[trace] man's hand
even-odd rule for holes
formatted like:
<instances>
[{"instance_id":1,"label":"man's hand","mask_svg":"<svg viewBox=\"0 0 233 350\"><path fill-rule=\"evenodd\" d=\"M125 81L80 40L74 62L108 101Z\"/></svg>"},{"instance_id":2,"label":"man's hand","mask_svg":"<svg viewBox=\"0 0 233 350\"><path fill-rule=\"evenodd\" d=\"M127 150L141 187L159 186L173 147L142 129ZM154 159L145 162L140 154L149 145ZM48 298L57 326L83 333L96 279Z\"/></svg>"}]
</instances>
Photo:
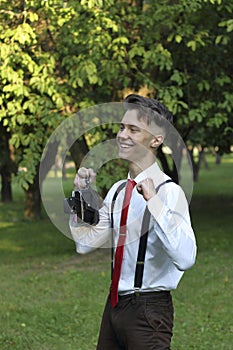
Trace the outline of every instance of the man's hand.
<instances>
[{"instance_id":1,"label":"man's hand","mask_svg":"<svg viewBox=\"0 0 233 350\"><path fill-rule=\"evenodd\" d=\"M155 187L152 179L148 178L138 183L136 187L139 193L143 195L144 199L147 201L155 195L156 195Z\"/></svg>"},{"instance_id":2,"label":"man's hand","mask_svg":"<svg viewBox=\"0 0 233 350\"><path fill-rule=\"evenodd\" d=\"M90 184L91 184L94 182L96 175L92 168L88 168L81 167L77 172L74 181L74 186L76 190L88 188Z\"/></svg>"}]
</instances>

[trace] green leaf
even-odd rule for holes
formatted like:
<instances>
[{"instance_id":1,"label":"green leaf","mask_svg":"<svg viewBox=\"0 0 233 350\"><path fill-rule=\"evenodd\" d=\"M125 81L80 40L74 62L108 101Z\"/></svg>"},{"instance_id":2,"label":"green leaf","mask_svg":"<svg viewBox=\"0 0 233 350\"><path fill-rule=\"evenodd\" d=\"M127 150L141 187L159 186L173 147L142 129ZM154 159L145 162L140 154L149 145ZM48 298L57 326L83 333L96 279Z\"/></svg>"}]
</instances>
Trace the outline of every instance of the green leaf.
<instances>
[{"instance_id":1,"label":"green leaf","mask_svg":"<svg viewBox=\"0 0 233 350\"><path fill-rule=\"evenodd\" d=\"M187 47L189 47L193 50L191 51L196 51L196 41L192 40L187 43Z\"/></svg>"},{"instance_id":2,"label":"green leaf","mask_svg":"<svg viewBox=\"0 0 233 350\"><path fill-rule=\"evenodd\" d=\"M176 36L175 34L175 40L177 43L181 43L182 39L183 40L182 36L181 36L177 34Z\"/></svg>"}]
</instances>

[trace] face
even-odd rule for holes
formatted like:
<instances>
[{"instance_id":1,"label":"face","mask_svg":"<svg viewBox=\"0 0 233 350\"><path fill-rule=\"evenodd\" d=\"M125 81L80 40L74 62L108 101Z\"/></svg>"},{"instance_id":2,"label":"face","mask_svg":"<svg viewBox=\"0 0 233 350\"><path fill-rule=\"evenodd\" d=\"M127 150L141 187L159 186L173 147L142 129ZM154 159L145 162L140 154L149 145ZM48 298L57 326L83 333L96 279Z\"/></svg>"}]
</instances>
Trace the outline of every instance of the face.
<instances>
[{"instance_id":1,"label":"face","mask_svg":"<svg viewBox=\"0 0 233 350\"><path fill-rule=\"evenodd\" d=\"M120 125L120 129L117 135L117 142L119 150L119 157L130 161L140 163L147 157L149 152L151 154L156 146L156 142L159 140L150 132L154 131L152 126L147 124L144 120L138 120L137 114L137 110L128 110L125 114L122 120Z\"/></svg>"}]
</instances>

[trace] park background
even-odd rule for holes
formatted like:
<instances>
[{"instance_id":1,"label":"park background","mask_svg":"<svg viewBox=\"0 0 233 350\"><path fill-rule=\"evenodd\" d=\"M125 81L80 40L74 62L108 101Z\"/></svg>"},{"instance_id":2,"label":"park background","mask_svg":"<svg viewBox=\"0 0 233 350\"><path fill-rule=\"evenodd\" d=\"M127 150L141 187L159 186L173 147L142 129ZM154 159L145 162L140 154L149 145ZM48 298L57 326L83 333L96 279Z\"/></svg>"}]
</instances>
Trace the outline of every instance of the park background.
<instances>
[{"instance_id":1,"label":"park background","mask_svg":"<svg viewBox=\"0 0 233 350\"><path fill-rule=\"evenodd\" d=\"M75 253L74 243L54 227L43 209L38 181L49 176L51 184L61 177L66 194L70 191L75 170L89 150L116 134L115 124L101 125L81 136L70 148L66 164L57 164L55 155L59 154L60 144L55 140L53 144L54 156L39 176L42 153L50 136L62 122L75 113L95 105L108 102L121 102L128 93L135 92L161 100L174 114L176 128L184 140L192 161L194 176L194 189L190 208L198 245L197 264L184 277L178 289L173 294L176 311L172 350L211 350L232 349L233 338L232 283L232 162L233 91L232 87L233 57L233 1L214 0L142 1L83 0L79 1L2 1L0 5L0 153L1 196L0 209L0 348L22 350L94 350L102 312L110 281L110 259L108 250L101 249L90 255L80 256ZM107 162L98 174L97 181L101 194L105 194L110 185L125 174L124 164L116 171L115 162ZM179 171L162 147L157 155L163 169L175 180Z\"/></svg>"}]
</instances>

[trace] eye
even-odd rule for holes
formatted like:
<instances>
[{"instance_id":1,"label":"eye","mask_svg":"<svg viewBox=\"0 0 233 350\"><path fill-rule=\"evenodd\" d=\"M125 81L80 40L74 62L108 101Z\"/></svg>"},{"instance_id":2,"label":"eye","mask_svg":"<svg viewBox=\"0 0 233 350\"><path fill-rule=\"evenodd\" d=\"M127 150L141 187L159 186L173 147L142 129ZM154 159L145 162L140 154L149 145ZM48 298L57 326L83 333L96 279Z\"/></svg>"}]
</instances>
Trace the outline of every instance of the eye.
<instances>
[{"instance_id":1,"label":"eye","mask_svg":"<svg viewBox=\"0 0 233 350\"><path fill-rule=\"evenodd\" d=\"M140 131L140 129L138 127L132 126L131 125L130 130L132 133L136 133Z\"/></svg>"},{"instance_id":2,"label":"eye","mask_svg":"<svg viewBox=\"0 0 233 350\"><path fill-rule=\"evenodd\" d=\"M122 124L120 124L119 129L119 131L123 131L124 129L124 125Z\"/></svg>"}]
</instances>

